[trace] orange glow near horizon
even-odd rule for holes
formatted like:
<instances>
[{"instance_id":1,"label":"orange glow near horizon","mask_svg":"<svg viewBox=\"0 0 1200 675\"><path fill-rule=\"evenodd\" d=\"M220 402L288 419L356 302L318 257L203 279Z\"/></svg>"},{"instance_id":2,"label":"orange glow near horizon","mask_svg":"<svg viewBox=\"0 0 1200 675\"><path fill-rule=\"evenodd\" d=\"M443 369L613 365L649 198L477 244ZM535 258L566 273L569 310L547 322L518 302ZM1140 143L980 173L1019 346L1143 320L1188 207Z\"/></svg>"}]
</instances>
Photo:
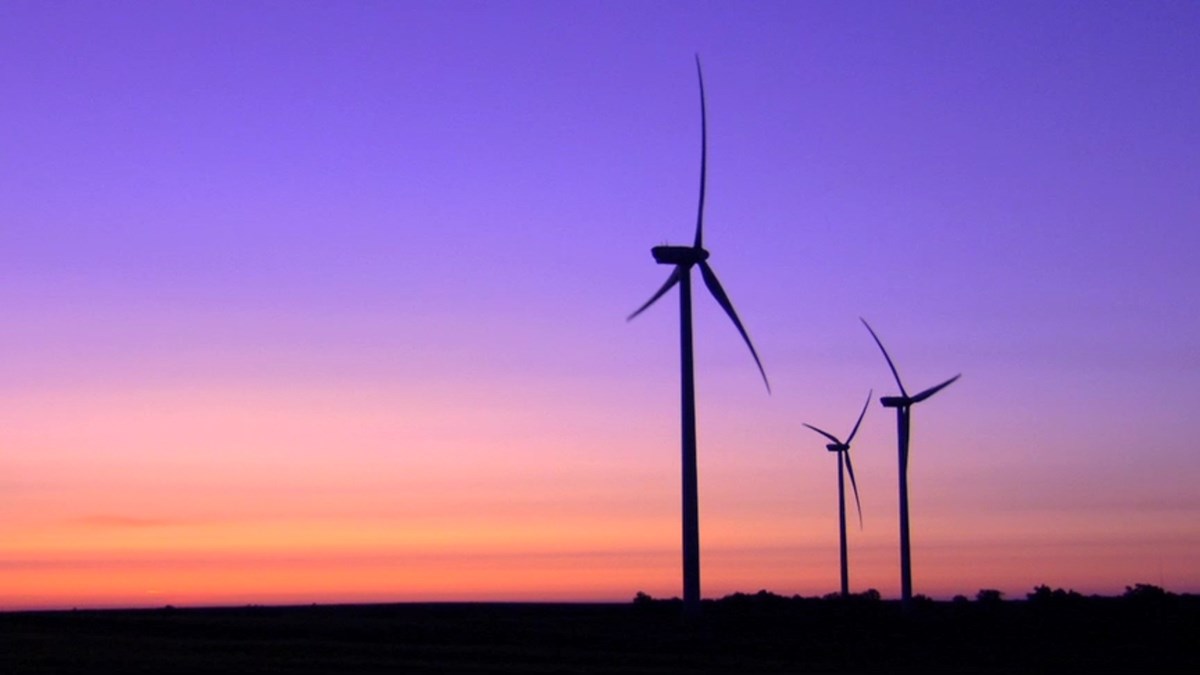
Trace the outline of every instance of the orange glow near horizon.
<instances>
[{"instance_id":1,"label":"orange glow near horizon","mask_svg":"<svg viewBox=\"0 0 1200 675\"><path fill-rule=\"evenodd\" d=\"M322 548L248 552L244 546L190 552L107 550L55 553L52 559L20 559L5 564L0 593L6 609L188 605L451 601L628 601L639 590L660 598L678 595L678 553L671 550L573 550L504 553L486 549L444 548L430 551L380 546L368 549ZM1041 583L1091 592L1112 592L1112 571L1149 583L1165 583L1146 571L1137 556L1114 554L1109 544L1084 547L1033 545L1016 555L997 546L953 546L948 553L935 546L918 558L918 588L928 596L946 598L959 593L971 596L977 588L960 584L964 578L987 578L985 586L1003 589L1010 597L1019 597ZM784 547L772 549L704 551L706 597L765 589L784 594L820 595L833 590L836 559L829 551ZM893 585L895 551L889 546L856 548L852 578L855 590ZM1174 579L1191 570L1170 569ZM1166 549L1169 555L1186 556L1189 552ZM992 562L979 569L980 558Z\"/></svg>"},{"instance_id":2,"label":"orange glow near horizon","mask_svg":"<svg viewBox=\"0 0 1200 675\"><path fill-rule=\"evenodd\" d=\"M440 421L430 402L405 401L429 426L406 428L386 414L397 398L385 392L340 398L274 390L228 397L219 391L166 390L57 400L24 399L24 413L7 432L23 444L3 462L8 475L26 477L10 491L0 556L0 609L127 606L425 601L627 601L639 590L660 598L678 595L678 532L674 454L630 440L601 455L548 436L485 447L471 440L478 431L502 440L525 422L521 416L480 417L477 430ZM916 495L915 562L917 591L939 598L993 586L1016 598L1041 583L1109 594L1139 581L1194 589L1199 526L1188 518L1187 503L1119 511L1121 518L1106 522L1090 509L1061 512L1054 523L1011 509L955 516L955 505L988 497L938 482ZM758 455L731 455L721 449L731 441L712 433L710 459L702 465L703 584L706 597L765 589L784 594L820 595L835 589L837 556L828 457L813 453L805 461L821 470L795 474L771 470ZM895 595L895 518L886 490L887 454L876 459L858 458L868 528L850 530L851 586ZM348 436L357 439L353 452L334 452ZM789 446L781 456L794 465L802 461ZM392 442L407 451L387 453ZM40 474L50 489L32 483Z\"/></svg>"},{"instance_id":3,"label":"orange glow near horizon","mask_svg":"<svg viewBox=\"0 0 1200 675\"><path fill-rule=\"evenodd\" d=\"M668 509L655 518L591 514L570 505L555 516L541 508L457 509L422 496L430 515L401 514L393 518L271 518L192 520L104 515L45 520L9 530L0 565L0 598L4 609L77 607L426 601L627 601L639 590L662 598L678 595L677 525ZM951 519L939 519L918 530L917 587L929 596L972 595L977 578L1017 598L1040 582L1090 592L1111 591L1114 582L1189 583L1195 551L1171 540L1181 523L1128 523L1123 534L1103 533L1080 518L1078 541L1055 541L1055 535L1022 534L1021 521L996 521L991 535L962 536ZM836 542L826 518L798 518L788 524L761 513L762 526L738 517L710 516L704 534L704 584L707 597L766 589L785 594L816 595L831 591L835 586ZM873 527L871 533L851 533L852 585L860 591L872 586L888 592L895 583L895 549L887 533ZM1147 565L1145 550L1156 550L1156 564Z\"/></svg>"}]
</instances>

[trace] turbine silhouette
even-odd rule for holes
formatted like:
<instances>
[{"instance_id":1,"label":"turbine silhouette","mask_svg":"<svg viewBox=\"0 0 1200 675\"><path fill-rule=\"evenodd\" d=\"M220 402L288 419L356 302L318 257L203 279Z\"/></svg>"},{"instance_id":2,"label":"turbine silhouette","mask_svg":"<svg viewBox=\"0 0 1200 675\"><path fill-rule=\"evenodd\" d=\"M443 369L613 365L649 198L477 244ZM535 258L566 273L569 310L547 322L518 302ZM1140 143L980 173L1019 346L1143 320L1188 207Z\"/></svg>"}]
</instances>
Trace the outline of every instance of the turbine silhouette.
<instances>
[{"instance_id":1,"label":"turbine silhouette","mask_svg":"<svg viewBox=\"0 0 1200 675\"><path fill-rule=\"evenodd\" d=\"M848 472L854 495L861 528L862 524L861 506L849 452L851 443L859 428L867 410L873 390L869 392L861 412L851 432L844 442L831 434L808 423L803 424L831 441L826 447L828 451L838 453L838 502L840 551L841 595L849 596L847 547L844 485L844 474Z\"/></svg>"},{"instance_id":2,"label":"turbine silhouette","mask_svg":"<svg viewBox=\"0 0 1200 675\"><path fill-rule=\"evenodd\" d=\"M684 606L686 612L695 614L700 608L700 579L697 470L692 339L691 292L690 274L692 266L699 266L705 285L732 321L751 352L769 393L769 383L758 355L728 296L707 261L710 253L703 248L703 224L706 178L706 115L704 89L699 57L696 61L700 92L702 135L699 202L693 246L655 246L651 251L656 263L675 266L672 273L648 301L627 317L627 322L639 315L676 285L680 287L682 448L682 529Z\"/></svg>"},{"instance_id":3,"label":"turbine silhouette","mask_svg":"<svg viewBox=\"0 0 1200 675\"><path fill-rule=\"evenodd\" d=\"M860 319L871 335L883 354L901 392L901 396L884 396L879 400L884 407L897 408L899 463L899 502L901 565L901 587L902 601L906 606L912 603L911 554L910 549L907 474L909 447L910 419L910 409L912 405L926 400L961 377L959 374L935 386L922 391L914 396L909 396L904 388L894 364L879 338L864 318Z\"/></svg>"}]
</instances>

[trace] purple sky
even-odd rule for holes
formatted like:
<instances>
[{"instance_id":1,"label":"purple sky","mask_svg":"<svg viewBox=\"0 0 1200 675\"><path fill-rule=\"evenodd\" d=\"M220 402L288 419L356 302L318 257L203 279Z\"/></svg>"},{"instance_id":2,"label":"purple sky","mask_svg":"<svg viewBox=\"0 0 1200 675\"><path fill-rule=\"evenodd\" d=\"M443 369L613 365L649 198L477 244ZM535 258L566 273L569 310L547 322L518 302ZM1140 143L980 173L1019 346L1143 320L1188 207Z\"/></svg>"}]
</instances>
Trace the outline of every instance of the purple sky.
<instances>
[{"instance_id":1,"label":"purple sky","mask_svg":"<svg viewBox=\"0 0 1200 675\"><path fill-rule=\"evenodd\" d=\"M781 592L825 592L835 587L834 464L802 421L844 433L868 388L895 393L884 363L857 317L866 316L884 339L911 391L963 372L963 380L915 410L911 472L917 592L998 587L1016 595L1041 582L1109 593L1140 580L1200 592L1200 423L1193 408L1200 369L1200 233L1200 6L1193 2L815 3L18 2L0 4L0 308L0 543L0 557L37 558L34 537L64 519L188 513L267 519L288 508L215 506L213 492L257 495L281 461L290 467L278 504L307 494L308 514L337 501L328 488L390 494L415 481L479 509L519 497L570 524L573 513L653 513L668 555L678 550L678 327L674 293L631 324L623 321L668 275L648 255L651 245L691 241L697 191L699 120L693 52L701 55L709 101L709 172L706 241L716 269L755 341L775 391L768 397L738 336L708 296L696 295L696 344L704 537L745 553L796 546L816 585L762 582ZM890 413L873 404L855 448L865 517L862 581L895 595L895 429ZM172 415L191 414L194 397L228 401L204 425L253 416L264 438L231 431L208 453ZM354 438L291 439L318 413L364 414ZM717 560L714 574L744 591L757 590L756 562ZM102 470L120 478L82 493L72 477ZM39 520L38 509L68 490L71 504ZM964 569L944 587L921 569ZM444 503L415 500L404 507L441 513ZM212 471L211 483L185 479L198 465ZM1075 555L1096 570L1054 567ZM604 595L581 581L576 598ZM101 417L122 433L96 432ZM620 552L620 539L594 545Z\"/></svg>"}]
</instances>

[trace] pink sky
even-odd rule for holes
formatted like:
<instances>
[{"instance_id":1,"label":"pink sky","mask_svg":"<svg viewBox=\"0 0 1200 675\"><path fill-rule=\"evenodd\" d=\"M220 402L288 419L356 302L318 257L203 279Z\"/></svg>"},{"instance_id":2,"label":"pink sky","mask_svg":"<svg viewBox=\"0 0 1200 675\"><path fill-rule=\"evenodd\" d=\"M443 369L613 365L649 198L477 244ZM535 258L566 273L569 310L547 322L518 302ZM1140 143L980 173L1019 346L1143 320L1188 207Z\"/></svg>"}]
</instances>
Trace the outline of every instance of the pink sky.
<instances>
[{"instance_id":1,"label":"pink sky","mask_svg":"<svg viewBox=\"0 0 1200 675\"><path fill-rule=\"evenodd\" d=\"M914 410L911 474L915 591L939 597L996 587L1017 598L1041 583L1112 595L1139 581L1200 593L1200 426L1192 409L1200 370L1196 259L1200 213L1200 9L1193 3L706 3L62 3L0 3L0 88L5 95L0 151L0 608L424 600L614 600L679 594L678 318L673 294L632 323L623 321L667 276L648 255L651 245L691 241L700 138L692 53L703 57L710 115L706 247L761 355L775 392L768 397L737 333L698 284L695 318L704 596L756 590L820 595L837 589L836 461L801 423L847 432L867 390L895 394L886 366L857 317L872 321L912 391L962 372L963 380ZM854 447L865 527L850 530L851 588L899 595L894 416L873 404Z\"/></svg>"}]
</instances>

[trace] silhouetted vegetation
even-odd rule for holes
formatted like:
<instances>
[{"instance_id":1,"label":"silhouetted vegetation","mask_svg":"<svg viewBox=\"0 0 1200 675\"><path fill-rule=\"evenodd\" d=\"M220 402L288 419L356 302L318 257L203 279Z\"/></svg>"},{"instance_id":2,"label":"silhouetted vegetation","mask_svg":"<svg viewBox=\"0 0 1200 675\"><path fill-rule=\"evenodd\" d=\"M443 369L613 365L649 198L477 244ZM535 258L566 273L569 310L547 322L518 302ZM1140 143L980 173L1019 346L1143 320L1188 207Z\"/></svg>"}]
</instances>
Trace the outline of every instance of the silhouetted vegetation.
<instances>
[{"instance_id":1,"label":"silhouetted vegetation","mask_svg":"<svg viewBox=\"0 0 1200 675\"><path fill-rule=\"evenodd\" d=\"M1077 602L1082 599L1082 595L1073 590L1066 591L1060 588L1051 590L1049 586L1044 585L1040 585L1034 588L1034 591L1026 595L1028 601L1047 605L1055 603Z\"/></svg>"},{"instance_id":2,"label":"silhouetted vegetation","mask_svg":"<svg viewBox=\"0 0 1200 675\"><path fill-rule=\"evenodd\" d=\"M980 589L976 595L976 601L983 604L993 605L1002 601L1003 594L1001 591L994 589Z\"/></svg>"},{"instance_id":3,"label":"silhouetted vegetation","mask_svg":"<svg viewBox=\"0 0 1200 675\"><path fill-rule=\"evenodd\" d=\"M700 617L684 617L681 599L657 599L639 592L631 603L607 605L517 604L461 604L330 606L0 613L0 674L129 672L214 673L552 672L569 673L781 672L928 673L1088 672L1191 673L1200 668L1200 653L1194 648L1200 624L1200 596L1173 594L1155 586L1137 584L1118 597L1084 596L1073 591L1037 586L1022 599L1007 600L995 589L980 589L974 602L961 595L946 603L926 598L904 609L898 601L882 600L878 591L820 597L782 596L763 590L704 601Z\"/></svg>"},{"instance_id":4,"label":"silhouetted vegetation","mask_svg":"<svg viewBox=\"0 0 1200 675\"><path fill-rule=\"evenodd\" d=\"M1172 598L1178 597L1161 588L1153 585L1139 583L1132 587L1127 586L1123 598L1136 602L1153 604L1167 602Z\"/></svg>"}]
</instances>

